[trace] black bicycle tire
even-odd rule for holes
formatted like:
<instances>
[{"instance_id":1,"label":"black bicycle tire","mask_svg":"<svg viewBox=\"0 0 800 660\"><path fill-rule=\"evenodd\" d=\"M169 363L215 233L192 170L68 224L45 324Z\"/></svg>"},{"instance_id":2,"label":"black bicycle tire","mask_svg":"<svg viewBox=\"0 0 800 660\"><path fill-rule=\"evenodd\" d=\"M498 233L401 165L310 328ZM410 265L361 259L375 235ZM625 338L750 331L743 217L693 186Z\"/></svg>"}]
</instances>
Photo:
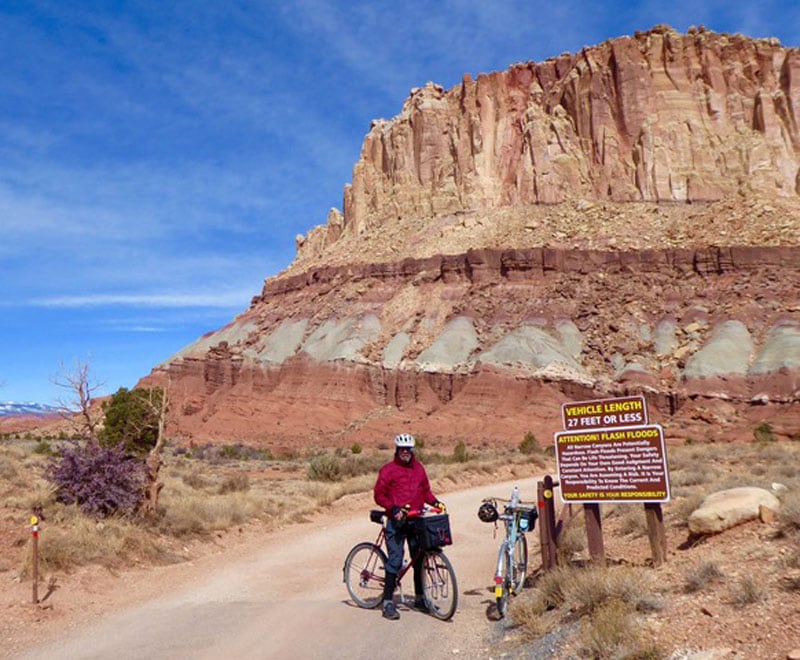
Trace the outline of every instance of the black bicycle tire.
<instances>
[{"instance_id":1,"label":"black bicycle tire","mask_svg":"<svg viewBox=\"0 0 800 660\"><path fill-rule=\"evenodd\" d=\"M507 612L508 602L510 595L510 586L511 578L510 574L511 568L508 550L508 545L505 540L501 545L501 554L502 558L500 562L501 569L500 573L501 582L495 584L495 596L498 612L501 618L505 616ZM498 595L498 589L501 589Z\"/></svg>"},{"instance_id":2,"label":"black bicycle tire","mask_svg":"<svg viewBox=\"0 0 800 660\"><path fill-rule=\"evenodd\" d=\"M369 554L376 554L384 576L387 557L384 551L373 543L369 542L362 542L354 546L349 552L345 560L343 568L343 580L345 583L349 594L352 599L359 607L367 609L373 609L378 607L382 604L383 588L384 581L382 576L376 577L376 586L380 588L373 599L367 600L360 595L354 587L351 581L354 579L359 579L361 568L360 566L358 575L354 575L353 568L354 559L363 551Z\"/></svg>"},{"instance_id":3,"label":"black bicycle tire","mask_svg":"<svg viewBox=\"0 0 800 660\"><path fill-rule=\"evenodd\" d=\"M428 575L425 564L431 559L436 560L441 560L448 575L449 581L449 587L452 593L452 600L449 606L446 610L441 610L426 596L427 602L431 615L438 619L445 621L449 620L456 612L458 601L458 588L456 575L451 562L442 550L427 551L423 561L423 584L427 589Z\"/></svg>"},{"instance_id":4,"label":"black bicycle tire","mask_svg":"<svg viewBox=\"0 0 800 660\"><path fill-rule=\"evenodd\" d=\"M514 552L512 552L512 559L516 560L516 544L521 543L523 550L523 557L519 566L516 561L512 561L511 580L511 592L515 595L521 592L523 588L527 573L528 553L528 549L527 540L524 534L519 534L515 542Z\"/></svg>"}]
</instances>

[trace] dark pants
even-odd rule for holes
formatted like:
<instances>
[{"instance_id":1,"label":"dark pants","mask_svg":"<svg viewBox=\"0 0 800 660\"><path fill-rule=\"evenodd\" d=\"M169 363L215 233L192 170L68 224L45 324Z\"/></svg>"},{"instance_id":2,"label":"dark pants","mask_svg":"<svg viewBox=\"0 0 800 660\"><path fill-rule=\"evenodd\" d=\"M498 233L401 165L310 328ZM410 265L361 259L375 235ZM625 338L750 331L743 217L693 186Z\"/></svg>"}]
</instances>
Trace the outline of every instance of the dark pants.
<instances>
[{"instance_id":1,"label":"dark pants","mask_svg":"<svg viewBox=\"0 0 800 660\"><path fill-rule=\"evenodd\" d=\"M384 593L384 600L391 600L396 584L396 578L402 567L404 550L404 545L407 540L410 556L414 557L419 547L415 533L412 525L407 523L398 524L395 520L391 519L387 522L386 533L386 543L388 551L388 559L386 565L386 579ZM423 593L422 578L422 563L423 557L421 554L413 565L414 589L415 597L421 597Z\"/></svg>"}]
</instances>

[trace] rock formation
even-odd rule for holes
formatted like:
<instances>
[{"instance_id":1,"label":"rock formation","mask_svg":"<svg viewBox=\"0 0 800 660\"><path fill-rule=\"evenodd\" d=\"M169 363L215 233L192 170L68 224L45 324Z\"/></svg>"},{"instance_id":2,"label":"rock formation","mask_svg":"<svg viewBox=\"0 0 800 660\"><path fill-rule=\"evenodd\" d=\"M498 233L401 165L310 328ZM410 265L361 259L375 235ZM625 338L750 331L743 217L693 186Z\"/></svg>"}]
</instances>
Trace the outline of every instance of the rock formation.
<instances>
[{"instance_id":1,"label":"rock formation","mask_svg":"<svg viewBox=\"0 0 800 660\"><path fill-rule=\"evenodd\" d=\"M402 430L451 441L518 444L528 429L546 443L559 428L561 402L643 391L655 422L663 423L668 440L752 439L753 428L766 420L779 436L800 434L800 132L800 52L776 42L695 30L683 35L661 26L569 55L469 79L447 92L433 83L412 91L397 118L374 121L344 195L344 214L333 208L325 224L297 238L298 256L288 270L268 280L252 305L229 325L198 340L155 369L143 384L169 381L176 412L172 435L221 441L244 440L270 446L376 444Z\"/></svg>"}]
</instances>

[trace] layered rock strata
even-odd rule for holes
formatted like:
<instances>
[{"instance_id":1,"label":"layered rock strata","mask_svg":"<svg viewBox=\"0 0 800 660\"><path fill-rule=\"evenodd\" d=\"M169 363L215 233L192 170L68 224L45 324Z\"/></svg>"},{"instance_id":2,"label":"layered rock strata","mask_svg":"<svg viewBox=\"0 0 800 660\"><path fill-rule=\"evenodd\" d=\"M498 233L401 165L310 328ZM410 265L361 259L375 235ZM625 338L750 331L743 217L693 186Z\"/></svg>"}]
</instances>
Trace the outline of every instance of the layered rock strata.
<instances>
[{"instance_id":1,"label":"layered rock strata","mask_svg":"<svg viewBox=\"0 0 800 660\"><path fill-rule=\"evenodd\" d=\"M528 429L546 439L559 429L561 402L642 391L648 400L652 418L666 425L672 438L712 439L750 435L760 420L769 419L778 434L793 435L800 420L800 248L742 248L624 252L536 249L486 250L391 263L327 267L269 281L250 309L227 326L203 337L154 370L149 382L169 379L184 390L177 427L185 436L215 438L226 435L267 444L315 440L323 443L379 442L397 428L411 428L435 437L505 443L519 441Z\"/></svg>"}]
</instances>

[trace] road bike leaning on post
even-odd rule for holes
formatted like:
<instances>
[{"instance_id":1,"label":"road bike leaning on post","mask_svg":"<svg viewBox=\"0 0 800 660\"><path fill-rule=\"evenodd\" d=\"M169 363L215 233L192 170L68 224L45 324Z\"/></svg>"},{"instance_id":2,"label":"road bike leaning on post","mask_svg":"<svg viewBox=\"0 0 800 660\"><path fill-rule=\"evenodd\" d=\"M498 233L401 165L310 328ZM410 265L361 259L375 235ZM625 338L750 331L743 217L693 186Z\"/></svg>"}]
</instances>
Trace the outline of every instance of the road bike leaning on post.
<instances>
[{"instance_id":1,"label":"road bike leaning on post","mask_svg":"<svg viewBox=\"0 0 800 660\"><path fill-rule=\"evenodd\" d=\"M418 542L418 549L410 561L404 564L397 577L397 587L402 595L401 579L412 567L415 561L422 557L423 590L426 605L433 616L442 620L449 620L456 611L458 595L456 576L451 563L442 550L442 546L452 544L448 514L424 515L426 511L411 511L408 515L409 524L413 524ZM369 520L382 526L375 542L359 542L349 552L343 565L343 579L353 600L359 607L373 609L382 604L387 556L385 543L386 527L386 513L381 510L371 510ZM440 510L431 508L434 512Z\"/></svg>"},{"instance_id":2,"label":"road bike leaning on post","mask_svg":"<svg viewBox=\"0 0 800 660\"><path fill-rule=\"evenodd\" d=\"M494 583L495 597L499 614L503 618L507 612L509 596L522 592L527 572L528 548L525 533L534 529L538 514L536 506L522 503L518 487L514 486L511 497L504 506L502 515L497 508L497 498L484 499L479 507L478 516L484 522L495 522L500 519L504 524L505 536L499 547Z\"/></svg>"}]
</instances>

